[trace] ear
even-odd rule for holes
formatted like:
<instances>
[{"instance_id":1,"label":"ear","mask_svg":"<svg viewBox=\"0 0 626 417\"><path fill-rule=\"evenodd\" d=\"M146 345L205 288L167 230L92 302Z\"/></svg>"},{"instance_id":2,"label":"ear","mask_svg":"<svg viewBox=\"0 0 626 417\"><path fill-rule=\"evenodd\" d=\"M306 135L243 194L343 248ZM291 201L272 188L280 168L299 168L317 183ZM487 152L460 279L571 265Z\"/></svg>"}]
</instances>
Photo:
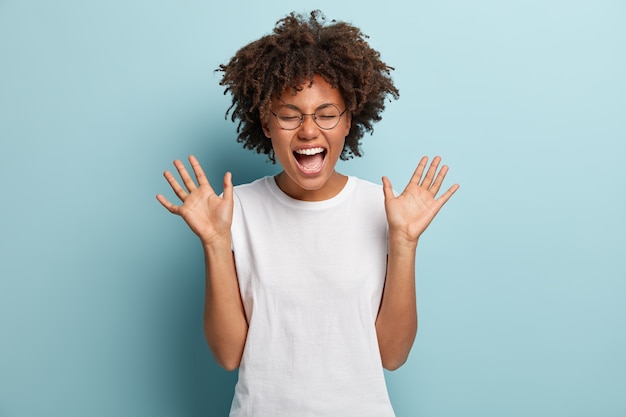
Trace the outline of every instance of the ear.
<instances>
[{"instance_id":1,"label":"ear","mask_svg":"<svg viewBox=\"0 0 626 417\"><path fill-rule=\"evenodd\" d=\"M345 136L349 136L348 135L350 132L351 126L352 116L350 112L346 112L345 117L345 124L346 122L345 129Z\"/></svg>"},{"instance_id":2,"label":"ear","mask_svg":"<svg viewBox=\"0 0 626 417\"><path fill-rule=\"evenodd\" d=\"M266 121L262 121L262 129L266 137L269 139L271 138L270 131L268 127L268 122Z\"/></svg>"}]
</instances>

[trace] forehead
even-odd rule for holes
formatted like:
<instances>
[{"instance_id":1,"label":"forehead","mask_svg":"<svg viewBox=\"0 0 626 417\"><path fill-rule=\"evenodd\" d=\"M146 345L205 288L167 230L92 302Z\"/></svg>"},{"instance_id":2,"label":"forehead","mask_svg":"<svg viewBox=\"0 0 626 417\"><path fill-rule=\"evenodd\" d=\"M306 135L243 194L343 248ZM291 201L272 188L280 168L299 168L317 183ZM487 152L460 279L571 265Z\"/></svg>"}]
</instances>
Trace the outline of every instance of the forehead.
<instances>
[{"instance_id":1,"label":"forehead","mask_svg":"<svg viewBox=\"0 0 626 417\"><path fill-rule=\"evenodd\" d=\"M299 107L303 106L310 107L317 107L321 105L329 103L339 105L344 103L343 96L338 88L334 88L320 76L315 75L312 82L307 81L301 84L300 89L294 93L292 87L286 87L283 91L281 95L274 100L278 104L287 104Z\"/></svg>"}]
</instances>

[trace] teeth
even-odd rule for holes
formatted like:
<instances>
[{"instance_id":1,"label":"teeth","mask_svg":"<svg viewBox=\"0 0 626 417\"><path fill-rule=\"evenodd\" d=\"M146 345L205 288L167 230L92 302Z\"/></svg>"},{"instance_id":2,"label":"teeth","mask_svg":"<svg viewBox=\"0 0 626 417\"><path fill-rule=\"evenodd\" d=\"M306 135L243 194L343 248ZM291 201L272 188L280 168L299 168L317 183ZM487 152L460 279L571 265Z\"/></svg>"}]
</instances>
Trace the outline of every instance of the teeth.
<instances>
[{"instance_id":1,"label":"teeth","mask_svg":"<svg viewBox=\"0 0 626 417\"><path fill-rule=\"evenodd\" d=\"M315 148L299 149L295 151L295 153L303 155L314 155L320 153L321 153L325 150L324 149L320 147L317 147Z\"/></svg>"}]
</instances>

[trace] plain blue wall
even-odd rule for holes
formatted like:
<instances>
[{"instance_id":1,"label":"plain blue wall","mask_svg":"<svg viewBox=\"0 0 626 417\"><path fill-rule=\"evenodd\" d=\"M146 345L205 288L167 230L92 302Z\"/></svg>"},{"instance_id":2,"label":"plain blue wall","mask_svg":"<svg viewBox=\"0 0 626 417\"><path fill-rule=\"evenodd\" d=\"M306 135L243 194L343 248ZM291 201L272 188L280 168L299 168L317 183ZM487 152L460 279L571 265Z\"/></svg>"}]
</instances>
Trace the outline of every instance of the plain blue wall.
<instances>
[{"instance_id":1,"label":"plain blue wall","mask_svg":"<svg viewBox=\"0 0 626 417\"><path fill-rule=\"evenodd\" d=\"M621 1L424 1L338 2L163 0L56 1L0 0L0 349L0 417L63 416L225 416L237 375L220 370L213 362L202 336L203 262L199 244L180 219L168 214L153 197L169 190L161 175L174 159L196 153L217 185L225 170L232 170L238 184L277 170L234 142L235 126L223 118L230 99L222 95L214 69L246 43L270 31L275 21L292 10L322 9L329 18L351 21L361 27L394 71L401 98L389 105L384 119L364 141L365 158L340 164L341 171L375 181L386 174L400 190L422 154L440 154L451 167L449 178L462 186L425 235L418 250L417 285L421 327L408 364L386 376L398 417L626 416L626 284L624 158L626 147L626 4Z\"/></svg>"}]
</instances>

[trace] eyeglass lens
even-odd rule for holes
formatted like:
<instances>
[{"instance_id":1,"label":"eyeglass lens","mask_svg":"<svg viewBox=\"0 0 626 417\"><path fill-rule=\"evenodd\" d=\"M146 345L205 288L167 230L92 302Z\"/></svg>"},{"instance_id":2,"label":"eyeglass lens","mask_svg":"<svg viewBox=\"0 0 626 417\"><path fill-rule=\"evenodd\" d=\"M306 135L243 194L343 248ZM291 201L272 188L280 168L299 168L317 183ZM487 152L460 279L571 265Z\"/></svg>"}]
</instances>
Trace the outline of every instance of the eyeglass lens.
<instances>
[{"instance_id":1,"label":"eyeglass lens","mask_svg":"<svg viewBox=\"0 0 626 417\"><path fill-rule=\"evenodd\" d=\"M283 129L292 130L298 128L302 123L304 119L304 116L312 116L316 124L321 128L326 130L334 128L339 122L341 115L341 113L337 107L331 103L317 108L314 114L304 114L297 108L290 106L284 106L279 109L276 115L279 124Z\"/></svg>"}]
</instances>

